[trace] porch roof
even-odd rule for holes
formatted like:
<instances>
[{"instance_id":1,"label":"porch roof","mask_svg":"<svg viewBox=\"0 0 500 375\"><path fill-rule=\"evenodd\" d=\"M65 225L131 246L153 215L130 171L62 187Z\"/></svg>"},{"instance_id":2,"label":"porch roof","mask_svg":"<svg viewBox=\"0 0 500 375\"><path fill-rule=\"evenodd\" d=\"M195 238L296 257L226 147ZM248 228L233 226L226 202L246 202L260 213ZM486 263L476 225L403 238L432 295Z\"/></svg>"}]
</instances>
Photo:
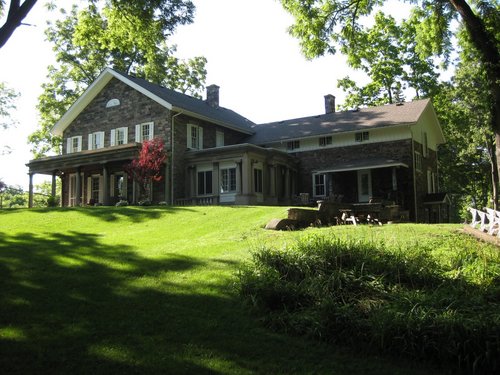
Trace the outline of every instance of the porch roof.
<instances>
[{"instance_id":1,"label":"porch roof","mask_svg":"<svg viewBox=\"0 0 500 375\"><path fill-rule=\"evenodd\" d=\"M53 156L31 160L27 165L30 173L51 174L55 171L78 167L86 165L97 164L104 164L110 162L124 160L130 160L134 158L140 149L141 144L137 143L133 143L122 145L95 150L88 150L69 154Z\"/></svg>"},{"instance_id":2,"label":"porch roof","mask_svg":"<svg viewBox=\"0 0 500 375\"><path fill-rule=\"evenodd\" d=\"M403 167L408 168L408 165L400 161L392 159L375 159L365 159L347 162L337 164L331 168L323 170L316 171L316 173L329 173L349 171L353 171L367 169L372 169L392 167Z\"/></svg>"}]
</instances>

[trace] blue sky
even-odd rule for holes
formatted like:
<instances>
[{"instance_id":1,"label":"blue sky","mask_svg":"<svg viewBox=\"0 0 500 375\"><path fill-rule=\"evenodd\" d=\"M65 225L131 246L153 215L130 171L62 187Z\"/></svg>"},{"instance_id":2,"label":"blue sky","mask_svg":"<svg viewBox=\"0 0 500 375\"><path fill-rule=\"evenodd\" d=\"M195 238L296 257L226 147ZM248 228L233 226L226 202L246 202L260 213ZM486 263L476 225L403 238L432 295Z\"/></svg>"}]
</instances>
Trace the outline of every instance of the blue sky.
<instances>
[{"instance_id":1,"label":"blue sky","mask_svg":"<svg viewBox=\"0 0 500 375\"><path fill-rule=\"evenodd\" d=\"M193 0L197 8L194 24L179 27L172 41L178 45L178 55L182 57L204 56L208 59L207 70L207 85L216 84L220 86L220 103L259 123L324 113L324 95L332 93L337 97L337 103L341 103L345 95L336 86L337 80L347 75L361 80L363 75L347 68L343 56L330 56L308 61L301 55L298 42L286 32L294 20L285 12L277 0ZM22 94L17 103L18 110L13 114L19 123L16 128L0 132L0 147L6 143L14 151L9 155L0 156L0 178L9 185L20 185L26 188L28 183L26 163L32 158L26 138L37 126L36 103L41 91L40 86L45 79L47 65L53 61L51 47L44 39L45 22L50 16L43 7L44 1L40 0L25 21L32 26L22 26L0 51L0 79ZM399 1L398 7L390 6L386 8L406 11ZM45 179L40 175L35 182Z\"/></svg>"}]
</instances>

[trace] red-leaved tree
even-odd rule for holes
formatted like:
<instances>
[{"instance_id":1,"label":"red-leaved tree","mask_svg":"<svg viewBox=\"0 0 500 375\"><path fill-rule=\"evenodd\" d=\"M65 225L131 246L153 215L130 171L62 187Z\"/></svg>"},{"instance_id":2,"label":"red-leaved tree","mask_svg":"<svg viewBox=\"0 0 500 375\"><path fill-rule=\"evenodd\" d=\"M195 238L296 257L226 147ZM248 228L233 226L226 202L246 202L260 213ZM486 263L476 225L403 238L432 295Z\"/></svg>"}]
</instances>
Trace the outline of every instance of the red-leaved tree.
<instances>
[{"instance_id":1,"label":"red-leaved tree","mask_svg":"<svg viewBox=\"0 0 500 375\"><path fill-rule=\"evenodd\" d=\"M148 141L143 141L141 149L138 156L130 163L125 166L125 170L128 174L128 178L135 181L139 185L140 193L140 200L145 200L149 198L147 192L149 184L155 181L160 181L162 177L161 173L163 165L167 158L167 154L165 149L163 140L160 138L155 138Z\"/></svg>"}]
</instances>

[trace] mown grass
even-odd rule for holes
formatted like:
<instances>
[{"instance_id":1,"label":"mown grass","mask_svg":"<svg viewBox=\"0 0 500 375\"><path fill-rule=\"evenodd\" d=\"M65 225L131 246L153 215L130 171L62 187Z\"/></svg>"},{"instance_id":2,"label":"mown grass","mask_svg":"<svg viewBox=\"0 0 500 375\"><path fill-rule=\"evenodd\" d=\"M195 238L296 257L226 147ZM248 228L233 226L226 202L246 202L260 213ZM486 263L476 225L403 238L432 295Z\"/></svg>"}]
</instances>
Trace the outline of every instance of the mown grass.
<instances>
[{"instance_id":1,"label":"mown grass","mask_svg":"<svg viewBox=\"0 0 500 375\"><path fill-rule=\"evenodd\" d=\"M184 374L419 374L442 373L423 364L365 354L367 350L353 350L268 330L242 303L237 293L237 275L243 263L250 260L250 250L263 246L278 246L296 241L297 236L335 232L340 235L379 238L390 243L414 230L412 225L396 234L400 227L311 229L300 233L263 231L262 227L269 219L287 215L283 207L109 208L45 209L0 211L0 372L12 374L50 373L55 374L171 373ZM428 228L436 236L448 235L456 227ZM463 272L475 273L465 267Z\"/></svg>"},{"instance_id":2,"label":"mown grass","mask_svg":"<svg viewBox=\"0 0 500 375\"><path fill-rule=\"evenodd\" d=\"M277 330L347 345L353 348L365 348L369 351L435 363L445 368L478 374L497 373L500 369L500 250L442 226L401 225L393 227L362 227L355 234L351 228L340 227L329 230L308 231L296 242L280 248L265 246L254 252L253 261L241 274L241 293L261 314L267 325Z\"/></svg>"}]
</instances>

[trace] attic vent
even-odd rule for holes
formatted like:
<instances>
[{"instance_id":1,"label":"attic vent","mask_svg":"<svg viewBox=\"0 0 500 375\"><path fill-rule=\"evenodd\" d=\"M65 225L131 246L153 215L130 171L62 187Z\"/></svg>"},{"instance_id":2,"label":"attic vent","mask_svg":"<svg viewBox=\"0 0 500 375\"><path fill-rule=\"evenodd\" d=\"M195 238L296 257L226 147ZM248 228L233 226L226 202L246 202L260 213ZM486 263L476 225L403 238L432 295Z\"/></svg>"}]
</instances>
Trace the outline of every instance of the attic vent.
<instances>
[{"instance_id":1,"label":"attic vent","mask_svg":"<svg viewBox=\"0 0 500 375\"><path fill-rule=\"evenodd\" d=\"M119 106L120 104L120 100L115 98L110 100L106 103L106 108L110 108L112 107Z\"/></svg>"}]
</instances>

